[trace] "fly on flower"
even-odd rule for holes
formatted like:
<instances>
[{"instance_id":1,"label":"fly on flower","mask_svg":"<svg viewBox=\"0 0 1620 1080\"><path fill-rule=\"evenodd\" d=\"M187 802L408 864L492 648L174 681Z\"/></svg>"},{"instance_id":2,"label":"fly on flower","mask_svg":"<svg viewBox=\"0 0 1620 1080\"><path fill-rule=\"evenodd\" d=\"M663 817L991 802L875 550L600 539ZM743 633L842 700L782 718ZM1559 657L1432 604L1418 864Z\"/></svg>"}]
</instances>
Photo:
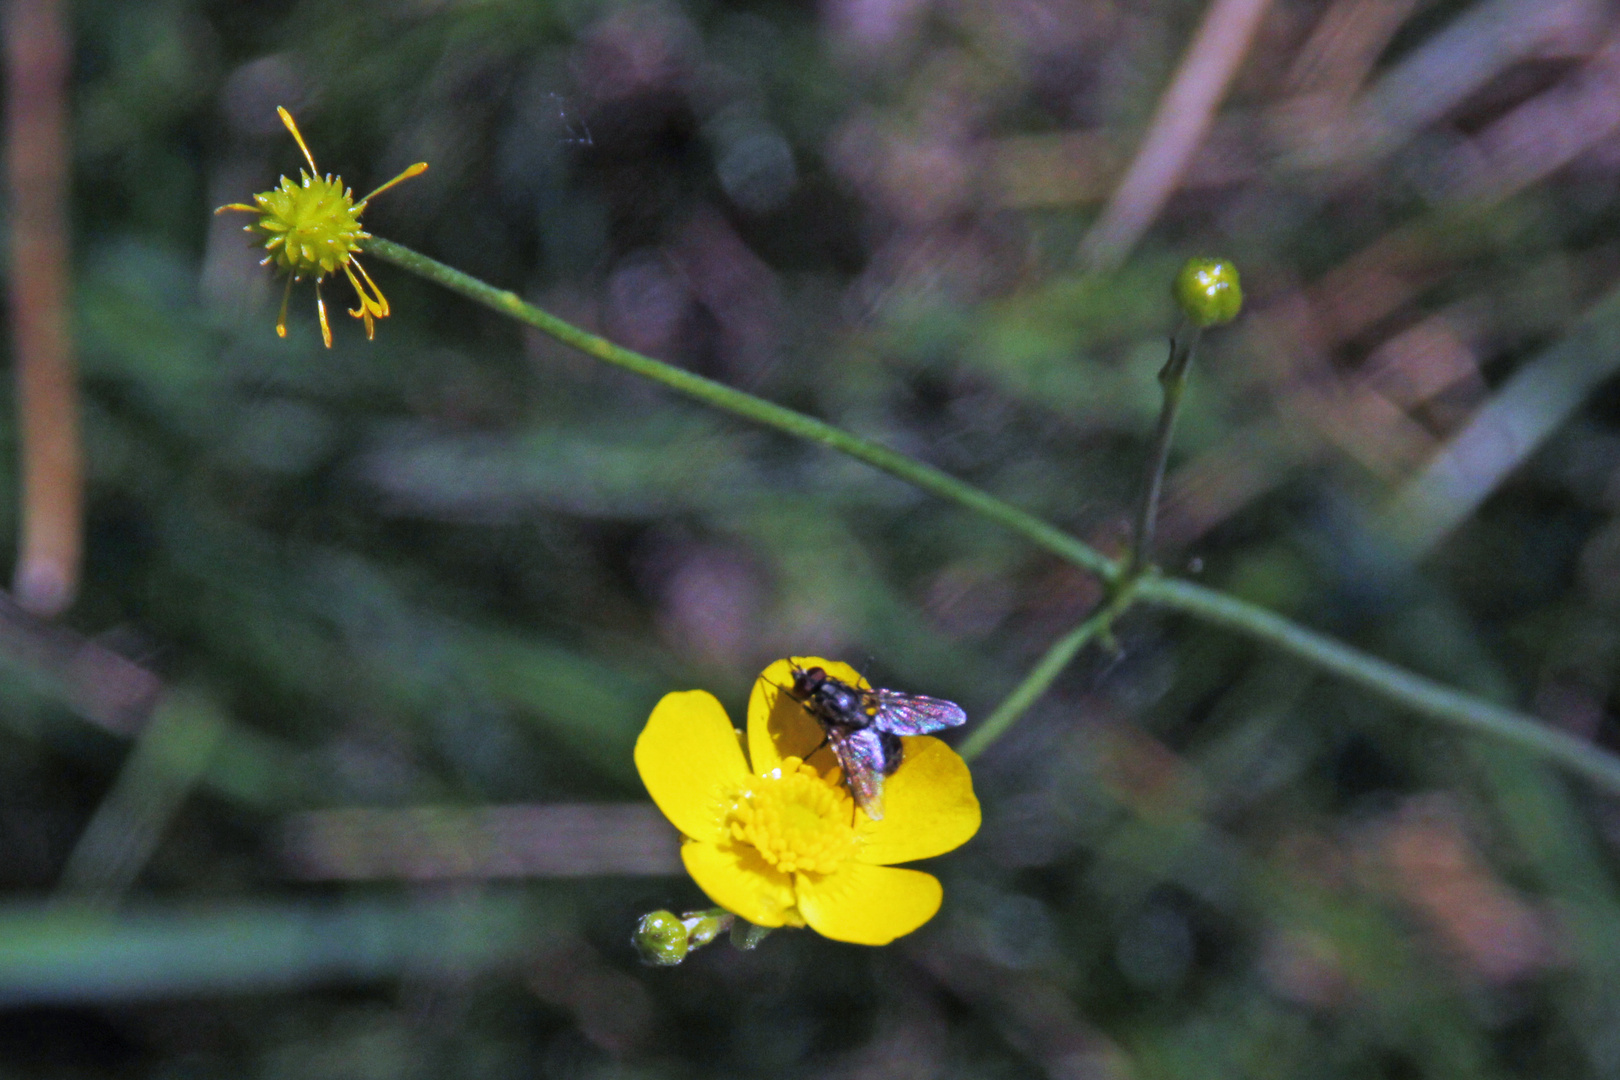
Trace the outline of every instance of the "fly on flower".
<instances>
[{"instance_id":1,"label":"fly on flower","mask_svg":"<svg viewBox=\"0 0 1620 1080\"><path fill-rule=\"evenodd\" d=\"M635 763L651 797L683 836L682 862L713 904L756 927L808 926L829 939L881 946L920 927L938 911L944 891L934 876L897 865L942 854L964 843L980 826L980 811L967 766L944 742L923 734L902 737L903 765L886 779L886 817L879 821L857 811L831 753L817 754L827 738L825 729L789 692L798 672L816 668L845 686L865 686L859 673L846 665L813 656L774 661L757 679L748 701L747 730L741 741L720 703L705 691L670 692L655 707L635 746Z\"/></svg>"},{"instance_id":2,"label":"fly on flower","mask_svg":"<svg viewBox=\"0 0 1620 1080\"><path fill-rule=\"evenodd\" d=\"M901 735L920 735L965 723L966 713L958 704L946 700L885 689L867 689L844 682L819 667L802 668L795 666L789 695L820 723L857 806L872 820L881 820L884 778L892 774L903 762Z\"/></svg>"},{"instance_id":3,"label":"fly on flower","mask_svg":"<svg viewBox=\"0 0 1620 1080\"><path fill-rule=\"evenodd\" d=\"M260 265L274 263L288 274L276 327L279 336L285 337L288 299L293 282L310 275L315 281L317 308L324 344L330 349L332 338L320 289L323 278L341 268L356 292L359 307L348 312L364 322L368 339L374 338L374 320L390 315L389 303L354 255L369 234L361 229L359 219L372 197L428 169L427 163L416 163L357 202L341 179L327 173L323 178L289 111L278 105L277 112L302 151L311 171L301 171L298 183L283 175L277 188L253 195L254 205L235 203L220 207L214 212L239 211L260 215L258 221L244 227L247 232L261 238L268 253Z\"/></svg>"}]
</instances>

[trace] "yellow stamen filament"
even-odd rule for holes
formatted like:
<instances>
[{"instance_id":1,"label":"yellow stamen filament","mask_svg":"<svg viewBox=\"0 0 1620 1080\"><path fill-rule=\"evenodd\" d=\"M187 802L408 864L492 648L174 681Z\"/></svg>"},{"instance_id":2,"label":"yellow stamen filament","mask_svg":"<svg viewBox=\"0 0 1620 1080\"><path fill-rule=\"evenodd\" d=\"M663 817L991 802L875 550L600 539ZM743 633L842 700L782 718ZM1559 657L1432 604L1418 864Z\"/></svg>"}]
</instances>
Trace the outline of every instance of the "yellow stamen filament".
<instances>
[{"instance_id":1,"label":"yellow stamen filament","mask_svg":"<svg viewBox=\"0 0 1620 1080\"><path fill-rule=\"evenodd\" d=\"M373 338L374 328L374 318L385 318L391 313L386 299L374 281L356 259L351 258L344 263L344 270L356 292L361 306L357 309L349 309L349 314L353 317L363 319L369 341ZM368 295L366 288L362 286L362 282L369 287L371 295ZM360 274L358 279L355 274L356 270Z\"/></svg>"},{"instance_id":2,"label":"yellow stamen filament","mask_svg":"<svg viewBox=\"0 0 1620 1080\"><path fill-rule=\"evenodd\" d=\"M321 281L317 278L315 285L319 322L325 347L332 348L332 337L323 300L320 289Z\"/></svg>"},{"instance_id":3,"label":"yellow stamen filament","mask_svg":"<svg viewBox=\"0 0 1620 1080\"><path fill-rule=\"evenodd\" d=\"M286 322L288 302L293 281L293 277L289 275L284 290L276 326L277 336L286 338Z\"/></svg>"},{"instance_id":4,"label":"yellow stamen filament","mask_svg":"<svg viewBox=\"0 0 1620 1080\"><path fill-rule=\"evenodd\" d=\"M319 170L290 113L284 107L278 106L277 111L279 116L294 138L309 164L311 174L318 175ZM306 177L304 183L308 186L308 178Z\"/></svg>"},{"instance_id":5,"label":"yellow stamen filament","mask_svg":"<svg viewBox=\"0 0 1620 1080\"><path fill-rule=\"evenodd\" d=\"M375 297L375 309L378 317L387 317L391 312L387 301L374 281L356 259L352 259L351 264L368 286Z\"/></svg>"},{"instance_id":6,"label":"yellow stamen filament","mask_svg":"<svg viewBox=\"0 0 1620 1080\"><path fill-rule=\"evenodd\" d=\"M421 174L428 169L428 164L424 162L418 162L405 169L397 176L374 190L354 205L357 212L362 211L373 197L406 180Z\"/></svg>"}]
</instances>

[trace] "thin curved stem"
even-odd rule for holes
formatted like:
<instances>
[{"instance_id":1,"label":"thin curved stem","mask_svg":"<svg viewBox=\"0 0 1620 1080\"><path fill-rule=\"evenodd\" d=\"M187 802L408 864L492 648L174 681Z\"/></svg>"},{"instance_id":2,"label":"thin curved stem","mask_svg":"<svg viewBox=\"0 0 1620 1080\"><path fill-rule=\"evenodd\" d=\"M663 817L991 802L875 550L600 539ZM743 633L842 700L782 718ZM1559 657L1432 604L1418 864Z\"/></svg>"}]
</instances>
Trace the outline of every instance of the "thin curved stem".
<instances>
[{"instance_id":1,"label":"thin curved stem","mask_svg":"<svg viewBox=\"0 0 1620 1080\"><path fill-rule=\"evenodd\" d=\"M616 345L529 304L517 297L400 245L373 236L364 245L372 254L535 328L587 354L667 386L697 400L792 435L827 446L1000 523L1044 549L1099 576L1119 591L1106 608L1115 619L1136 599L1178 611L1269 644L1376 693L1395 704L1470 734L1489 736L1559 764L1611 792L1620 793L1620 758L1550 727L1528 715L1505 709L1388 663L1308 629L1270 611L1195 584L1148 572L1124 581L1124 567L1052 525L946 473L820 421ZM1104 627L1089 628L1090 619L1052 647L1026 680L1028 702L1007 701L991 720L1005 711L1013 714L992 732L969 742L977 754L1016 718L1045 687L1080 648Z\"/></svg>"},{"instance_id":2,"label":"thin curved stem","mask_svg":"<svg viewBox=\"0 0 1620 1080\"><path fill-rule=\"evenodd\" d=\"M827 446L1000 523L1043 548L1112 582L1119 574L1119 566L1096 550L1048 523L942 471L826 423L612 343L521 300L511 291L501 290L396 243L372 236L363 245L377 257L413 272L535 328L591 356L667 386L697 400L795 436Z\"/></svg>"},{"instance_id":3,"label":"thin curved stem","mask_svg":"<svg viewBox=\"0 0 1620 1080\"><path fill-rule=\"evenodd\" d=\"M985 720L979 723L970 737L961 745L960 754L965 760L972 761L998 739L1046 692L1058 676L1088 643L1109 631L1113 622L1133 602L1133 584L1126 587L1114 598L1101 605L1081 623L1053 644L1024 679Z\"/></svg>"},{"instance_id":4,"label":"thin curved stem","mask_svg":"<svg viewBox=\"0 0 1620 1080\"><path fill-rule=\"evenodd\" d=\"M1491 737L1557 763L1612 792L1620 793L1620 758L1523 713L1501 707L1409 671L1306 628L1275 613L1192 582L1151 575L1136 585L1136 598L1147 603L1173 609L1281 649L1325 671L1373 691L1392 702L1469 733Z\"/></svg>"}]
</instances>

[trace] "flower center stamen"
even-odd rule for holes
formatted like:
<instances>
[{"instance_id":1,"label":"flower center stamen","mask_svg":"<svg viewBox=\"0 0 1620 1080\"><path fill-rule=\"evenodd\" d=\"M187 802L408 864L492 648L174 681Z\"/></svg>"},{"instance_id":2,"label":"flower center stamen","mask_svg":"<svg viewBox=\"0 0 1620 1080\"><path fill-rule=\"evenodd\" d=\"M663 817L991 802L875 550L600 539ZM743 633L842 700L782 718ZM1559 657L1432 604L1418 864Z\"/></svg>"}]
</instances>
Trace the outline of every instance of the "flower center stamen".
<instances>
[{"instance_id":1,"label":"flower center stamen","mask_svg":"<svg viewBox=\"0 0 1620 1080\"><path fill-rule=\"evenodd\" d=\"M843 788L827 781L815 769L794 757L787 757L778 768L753 780L729 813L732 838L753 846L768 863L785 872L830 873L853 856L856 843L850 798Z\"/></svg>"}]
</instances>

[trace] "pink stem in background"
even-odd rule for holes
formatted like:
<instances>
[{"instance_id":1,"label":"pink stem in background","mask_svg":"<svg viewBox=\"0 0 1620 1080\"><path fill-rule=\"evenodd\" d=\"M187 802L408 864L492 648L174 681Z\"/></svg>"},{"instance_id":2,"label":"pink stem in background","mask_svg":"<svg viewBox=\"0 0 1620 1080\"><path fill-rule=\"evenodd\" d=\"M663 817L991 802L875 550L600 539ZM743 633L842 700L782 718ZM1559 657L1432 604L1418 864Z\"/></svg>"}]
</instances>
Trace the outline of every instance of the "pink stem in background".
<instances>
[{"instance_id":1,"label":"pink stem in background","mask_svg":"<svg viewBox=\"0 0 1620 1080\"><path fill-rule=\"evenodd\" d=\"M17 602L33 614L55 615L67 607L77 590L82 544L82 476L76 381L69 323L68 232L66 201L69 168L65 92L70 53L68 32L59 0L10 0L3 15L7 80L6 115L11 244L10 295L22 466L22 533L14 586Z\"/></svg>"},{"instance_id":2,"label":"pink stem in background","mask_svg":"<svg viewBox=\"0 0 1620 1080\"><path fill-rule=\"evenodd\" d=\"M1179 184L1192 157L1208 133L1214 115L1251 43L1270 0L1214 0L1175 76L1158 105L1138 153L1098 219L1081 243L1081 261L1092 270L1108 270L1122 263Z\"/></svg>"}]
</instances>

